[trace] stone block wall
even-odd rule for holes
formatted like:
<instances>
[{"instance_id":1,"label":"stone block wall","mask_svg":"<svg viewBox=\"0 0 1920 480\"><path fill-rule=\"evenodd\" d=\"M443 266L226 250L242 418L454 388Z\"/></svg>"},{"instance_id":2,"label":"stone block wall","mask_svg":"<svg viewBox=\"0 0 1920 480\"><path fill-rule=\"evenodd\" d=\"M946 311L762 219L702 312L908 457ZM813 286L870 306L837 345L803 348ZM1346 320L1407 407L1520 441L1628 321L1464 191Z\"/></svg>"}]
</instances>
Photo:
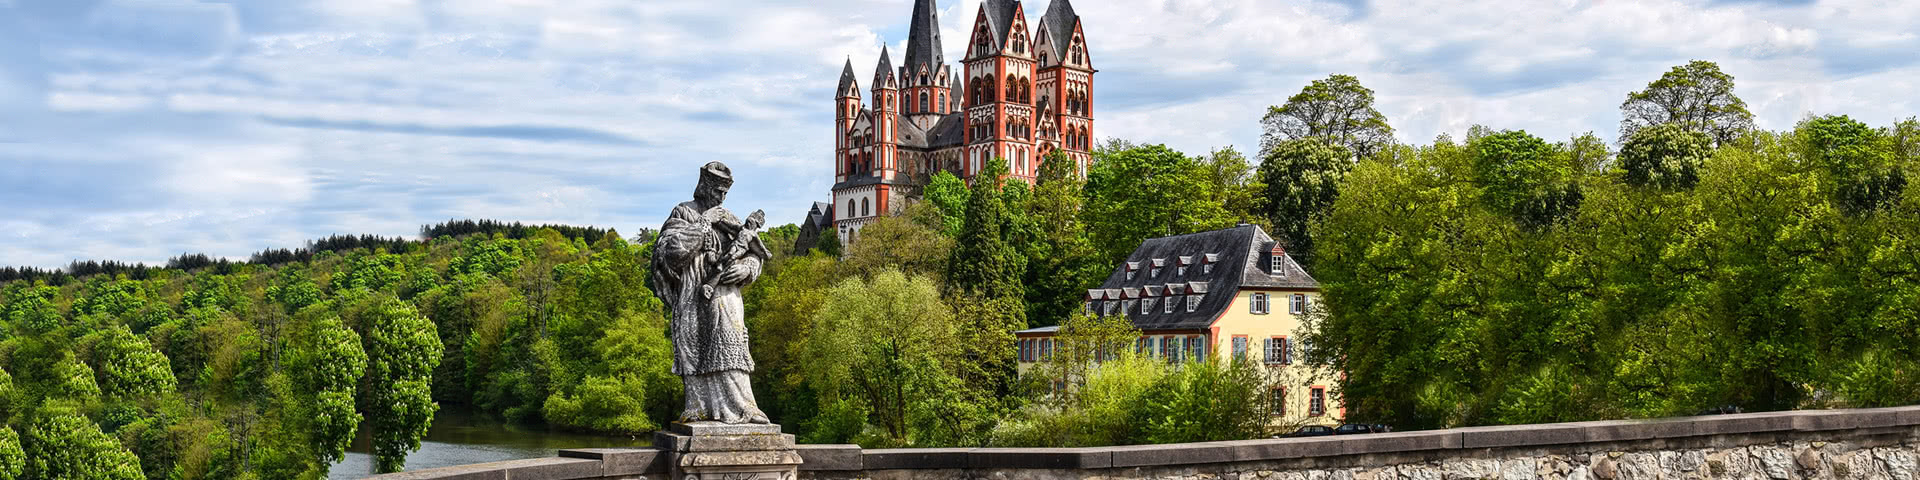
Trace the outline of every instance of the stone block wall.
<instances>
[{"instance_id":1,"label":"stone block wall","mask_svg":"<svg viewBox=\"0 0 1920 480\"><path fill-rule=\"evenodd\" d=\"M852 445L801 445L801 480L981 479L1362 480L1535 479L1572 480L1747 479L1881 479L1920 480L1920 414L1919 406L1879 409L1774 412L1631 421L1612 421L1469 428L1345 436L1086 448L863 449ZM656 449L569 449L559 458L510 461L378 476L382 479L664 479L665 456Z\"/></svg>"}]
</instances>

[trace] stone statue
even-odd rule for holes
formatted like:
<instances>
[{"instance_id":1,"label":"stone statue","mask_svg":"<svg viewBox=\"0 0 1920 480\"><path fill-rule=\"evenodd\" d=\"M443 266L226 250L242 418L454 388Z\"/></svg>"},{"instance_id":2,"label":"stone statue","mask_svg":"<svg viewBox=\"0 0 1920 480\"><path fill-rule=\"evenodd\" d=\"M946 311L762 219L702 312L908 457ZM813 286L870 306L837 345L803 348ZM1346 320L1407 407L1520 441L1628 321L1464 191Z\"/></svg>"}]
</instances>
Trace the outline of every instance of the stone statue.
<instances>
[{"instance_id":1,"label":"stone statue","mask_svg":"<svg viewBox=\"0 0 1920 480\"><path fill-rule=\"evenodd\" d=\"M733 183L729 168L718 161L702 166L693 200L676 205L662 228L653 254L650 286L671 311L669 334L674 350L673 373L682 377L686 401L680 422L715 421L727 424L769 424L769 420L756 405L748 376L755 366L749 352L741 290L759 276L762 264L771 256L757 234L764 221L764 212L756 211L744 222L720 206Z\"/></svg>"}]
</instances>

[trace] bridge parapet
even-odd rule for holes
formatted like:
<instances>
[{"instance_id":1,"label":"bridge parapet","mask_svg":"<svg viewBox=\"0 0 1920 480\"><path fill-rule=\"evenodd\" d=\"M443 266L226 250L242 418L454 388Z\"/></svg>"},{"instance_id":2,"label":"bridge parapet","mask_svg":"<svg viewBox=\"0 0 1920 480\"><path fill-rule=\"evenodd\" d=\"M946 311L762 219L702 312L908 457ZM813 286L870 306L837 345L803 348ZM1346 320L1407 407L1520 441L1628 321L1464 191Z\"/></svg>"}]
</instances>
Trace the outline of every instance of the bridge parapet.
<instances>
[{"instance_id":1,"label":"bridge parapet","mask_svg":"<svg viewBox=\"0 0 1920 480\"><path fill-rule=\"evenodd\" d=\"M1839 479L1920 478L1920 406L1877 409L1790 411L1658 419L1480 427L1344 436L1081 448L863 449L854 445L799 445L801 479L834 480L873 479L1343 479L1368 480L1475 478L1619 479L1714 478ZM479 464L385 475L378 479L546 480L667 479L666 453L652 448L563 450L559 457Z\"/></svg>"}]
</instances>

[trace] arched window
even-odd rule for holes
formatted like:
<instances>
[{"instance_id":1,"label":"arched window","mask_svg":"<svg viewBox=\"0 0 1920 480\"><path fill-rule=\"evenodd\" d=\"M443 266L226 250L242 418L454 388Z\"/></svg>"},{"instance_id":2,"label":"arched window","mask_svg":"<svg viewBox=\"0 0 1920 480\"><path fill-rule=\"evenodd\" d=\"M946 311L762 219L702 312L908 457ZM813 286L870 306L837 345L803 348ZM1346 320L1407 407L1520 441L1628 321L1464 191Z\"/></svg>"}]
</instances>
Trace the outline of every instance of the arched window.
<instances>
[{"instance_id":1,"label":"arched window","mask_svg":"<svg viewBox=\"0 0 1920 480\"><path fill-rule=\"evenodd\" d=\"M944 92L937 94L937 99L936 110L940 111L941 113L945 113L945 108L948 102Z\"/></svg>"},{"instance_id":2,"label":"arched window","mask_svg":"<svg viewBox=\"0 0 1920 480\"><path fill-rule=\"evenodd\" d=\"M855 207L855 200L849 198L845 216L850 217L854 216L856 212Z\"/></svg>"},{"instance_id":3,"label":"arched window","mask_svg":"<svg viewBox=\"0 0 1920 480\"><path fill-rule=\"evenodd\" d=\"M1023 78L1021 82L1020 95L1022 104L1023 103L1031 104L1031 90L1030 83Z\"/></svg>"},{"instance_id":4,"label":"arched window","mask_svg":"<svg viewBox=\"0 0 1920 480\"><path fill-rule=\"evenodd\" d=\"M1008 74L1006 81L1007 81L1005 97L1005 101L1017 101L1019 97L1019 91L1017 87L1019 83L1019 79L1012 74Z\"/></svg>"},{"instance_id":5,"label":"arched window","mask_svg":"<svg viewBox=\"0 0 1920 480\"><path fill-rule=\"evenodd\" d=\"M868 199L863 198L861 201L861 216L867 216L871 215L870 204Z\"/></svg>"},{"instance_id":6,"label":"arched window","mask_svg":"<svg viewBox=\"0 0 1920 480\"><path fill-rule=\"evenodd\" d=\"M925 112L929 110L929 106L930 98L928 94L924 92L919 94L919 104L918 111Z\"/></svg>"},{"instance_id":7,"label":"arched window","mask_svg":"<svg viewBox=\"0 0 1920 480\"><path fill-rule=\"evenodd\" d=\"M984 84L982 90L983 101L978 103L989 103L997 100L993 97L998 93L995 87L995 77L990 75L983 78Z\"/></svg>"}]
</instances>

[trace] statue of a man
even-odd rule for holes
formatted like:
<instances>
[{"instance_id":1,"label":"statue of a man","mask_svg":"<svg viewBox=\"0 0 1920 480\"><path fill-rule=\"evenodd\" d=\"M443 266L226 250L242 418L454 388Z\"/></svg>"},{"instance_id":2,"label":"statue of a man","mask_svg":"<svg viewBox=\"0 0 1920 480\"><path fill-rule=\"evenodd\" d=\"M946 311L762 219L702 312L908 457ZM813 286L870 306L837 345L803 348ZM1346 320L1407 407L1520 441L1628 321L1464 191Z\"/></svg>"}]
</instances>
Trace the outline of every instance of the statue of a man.
<instances>
[{"instance_id":1,"label":"statue of a man","mask_svg":"<svg viewBox=\"0 0 1920 480\"><path fill-rule=\"evenodd\" d=\"M758 210L744 222L720 206L733 182L729 168L717 161L702 166L693 201L677 204L662 228L653 254L650 286L671 310L669 334L674 350L673 372L683 378L686 404L680 422L715 421L730 424L770 422L756 405L748 375L755 367L748 348L741 289L755 280L770 254L757 236L765 215Z\"/></svg>"}]
</instances>

